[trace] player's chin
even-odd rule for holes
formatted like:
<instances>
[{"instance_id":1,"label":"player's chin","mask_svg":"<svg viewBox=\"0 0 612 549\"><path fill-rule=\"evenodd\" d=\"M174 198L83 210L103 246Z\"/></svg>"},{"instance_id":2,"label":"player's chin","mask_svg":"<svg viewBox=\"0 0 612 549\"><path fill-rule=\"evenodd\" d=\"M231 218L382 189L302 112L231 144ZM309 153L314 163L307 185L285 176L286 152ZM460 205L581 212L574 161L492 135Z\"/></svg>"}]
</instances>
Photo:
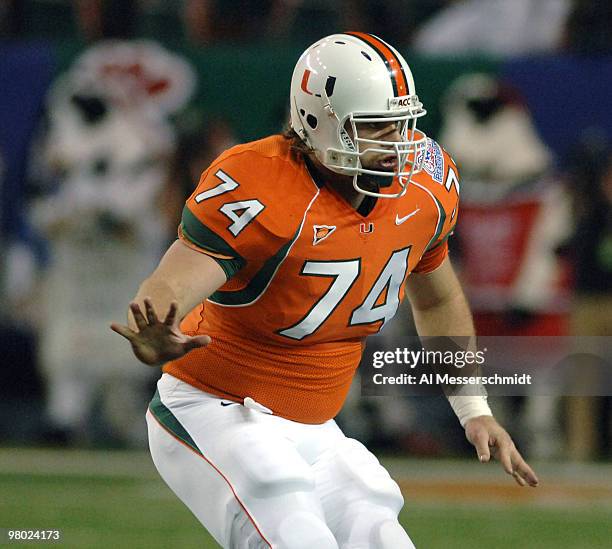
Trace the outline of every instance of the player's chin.
<instances>
[{"instance_id":1,"label":"player's chin","mask_svg":"<svg viewBox=\"0 0 612 549\"><path fill-rule=\"evenodd\" d=\"M379 188L386 188L390 187L393 183L395 176L395 172L390 172L388 176L386 175L378 175L364 174L359 177L360 184L362 188L366 190L375 191Z\"/></svg>"},{"instance_id":2,"label":"player's chin","mask_svg":"<svg viewBox=\"0 0 612 549\"><path fill-rule=\"evenodd\" d=\"M389 175L383 175L375 176L376 180L377 183L380 188L386 188L391 187L395 179L396 174L395 171L391 171L393 172L389 172Z\"/></svg>"}]
</instances>

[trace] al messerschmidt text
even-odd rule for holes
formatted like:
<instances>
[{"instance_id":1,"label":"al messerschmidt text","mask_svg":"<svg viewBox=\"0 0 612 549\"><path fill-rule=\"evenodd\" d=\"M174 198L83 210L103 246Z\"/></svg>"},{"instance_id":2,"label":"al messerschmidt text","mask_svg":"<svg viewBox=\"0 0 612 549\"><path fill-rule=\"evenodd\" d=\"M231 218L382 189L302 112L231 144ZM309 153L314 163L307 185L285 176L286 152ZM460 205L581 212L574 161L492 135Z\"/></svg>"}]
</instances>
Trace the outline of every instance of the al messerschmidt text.
<instances>
[{"instance_id":1,"label":"al messerschmidt text","mask_svg":"<svg viewBox=\"0 0 612 549\"><path fill-rule=\"evenodd\" d=\"M529 385L532 383L531 374L515 374L508 376L503 376L496 374L489 376L451 376L450 374L426 373L419 375L404 373L398 376L386 376L381 373L376 373L372 379L375 384L417 385L431 385L435 384L458 385Z\"/></svg>"}]
</instances>

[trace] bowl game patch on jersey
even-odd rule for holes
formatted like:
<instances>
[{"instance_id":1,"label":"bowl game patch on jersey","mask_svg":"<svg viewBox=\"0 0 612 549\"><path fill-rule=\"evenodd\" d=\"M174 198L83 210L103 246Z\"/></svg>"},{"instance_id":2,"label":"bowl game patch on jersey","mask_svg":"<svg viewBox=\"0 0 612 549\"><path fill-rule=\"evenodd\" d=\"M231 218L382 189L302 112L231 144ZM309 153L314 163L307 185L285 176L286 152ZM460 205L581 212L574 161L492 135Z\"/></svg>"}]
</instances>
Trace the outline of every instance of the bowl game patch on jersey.
<instances>
[{"instance_id":1,"label":"bowl game patch on jersey","mask_svg":"<svg viewBox=\"0 0 612 549\"><path fill-rule=\"evenodd\" d=\"M417 164L421 162L421 157L424 153L423 167L426 172L430 175L435 182L442 184L444 179L444 155L439 144L430 138L427 138L425 150L418 153L417 158Z\"/></svg>"}]
</instances>

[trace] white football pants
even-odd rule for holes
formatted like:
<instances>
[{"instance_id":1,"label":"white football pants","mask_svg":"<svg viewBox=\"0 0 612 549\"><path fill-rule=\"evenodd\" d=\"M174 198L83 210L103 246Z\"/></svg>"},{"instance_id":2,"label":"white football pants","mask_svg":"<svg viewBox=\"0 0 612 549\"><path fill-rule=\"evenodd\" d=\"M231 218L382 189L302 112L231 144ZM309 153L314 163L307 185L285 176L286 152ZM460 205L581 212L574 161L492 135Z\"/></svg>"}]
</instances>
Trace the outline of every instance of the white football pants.
<instances>
[{"instance_id":1,"label":"white football pants","mask_svg":"<svg viewBox=\"0 0 612 549\"><path fill-rule=\"evenodd\" d=\"M234 549L414 549L412 542L397 520L403 501L399 488L375 457L360 443L345 436L333 420L319 425L302 424L269 414L255 402L247 406L222 400L164 373L147 413L150 448L154 463L165 482L188 507L222 547Z\"/></svg>"}]
</instances>

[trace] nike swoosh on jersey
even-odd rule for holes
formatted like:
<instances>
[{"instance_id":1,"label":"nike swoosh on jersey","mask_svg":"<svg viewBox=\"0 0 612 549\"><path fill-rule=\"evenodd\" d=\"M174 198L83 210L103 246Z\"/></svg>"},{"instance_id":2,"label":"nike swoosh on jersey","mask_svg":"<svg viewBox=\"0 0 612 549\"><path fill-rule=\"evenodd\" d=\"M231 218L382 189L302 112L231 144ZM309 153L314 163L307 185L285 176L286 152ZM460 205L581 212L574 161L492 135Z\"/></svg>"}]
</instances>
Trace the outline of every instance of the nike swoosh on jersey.
<instances>
[{"instance_id":1,"label":"nike swoosh on jersey","mask_svg":"<svg viewBox=\"0 0 612 549\"><path fill-rule=\"evenodd\" d=\"M220 402L221 406L224 406L237 405L240 403L234 402L226 402L222 401Z\"/></svg>"},{"instance_id":2,"label":"nike swoosh on jersey","mask_svg":"<svg viewBox=\"0 0 612 549\"><path fill-rule=\"evenodd\" d=\"M417 209L405 216L401 218L399 216L396 212L396 214L395 225L400 225L420 211L420 208L417 208Z\"/></svg>"}]
</instances>

